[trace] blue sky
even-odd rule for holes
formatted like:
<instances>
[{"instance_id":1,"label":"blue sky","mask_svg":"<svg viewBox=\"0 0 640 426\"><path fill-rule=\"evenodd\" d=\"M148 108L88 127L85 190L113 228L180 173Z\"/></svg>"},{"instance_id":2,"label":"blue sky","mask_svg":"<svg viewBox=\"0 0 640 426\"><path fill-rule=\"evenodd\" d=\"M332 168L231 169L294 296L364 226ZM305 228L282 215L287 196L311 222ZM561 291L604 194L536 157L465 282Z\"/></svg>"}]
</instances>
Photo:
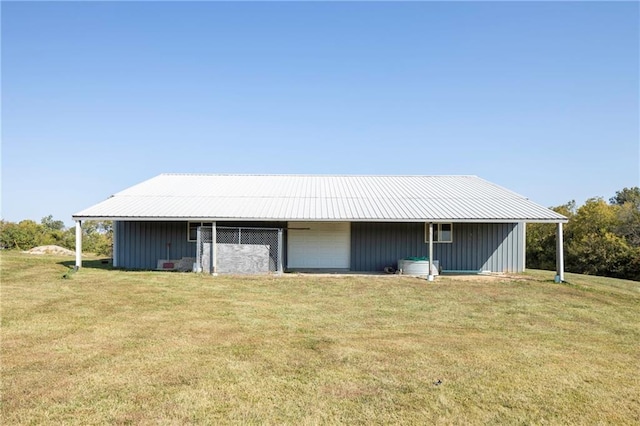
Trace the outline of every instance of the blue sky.
<instances>
[{"instance_id":1,"label":"blue sky","mask_svg":"<svg viewBox=\"0 0 640 426\"><path fill-rule=\"evenodd\" d=\"M49 214L71 225L71 215L129 186L165 172L355 174L474 174L515 191L547 207L574 199L580 204L592 196L610 197L624 187L640 185L639 3L635 2L523 2L395 3L357 2L295 3L53 2L23 3L2 2L2 217L7 220L40 219Z\"/></svg>"}]
</instances>

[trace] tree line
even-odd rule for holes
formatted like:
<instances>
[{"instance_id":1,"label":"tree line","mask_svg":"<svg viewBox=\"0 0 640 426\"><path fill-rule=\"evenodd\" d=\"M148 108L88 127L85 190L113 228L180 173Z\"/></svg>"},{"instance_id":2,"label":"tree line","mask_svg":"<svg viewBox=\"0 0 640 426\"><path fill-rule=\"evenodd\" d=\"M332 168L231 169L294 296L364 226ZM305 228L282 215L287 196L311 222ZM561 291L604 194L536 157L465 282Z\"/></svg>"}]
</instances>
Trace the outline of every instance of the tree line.
<instances>
[{"instance_id":1,"label":"tree line","mask_svg":"<svg viewBox=\"0 0 640 426\"><path fill-rule=\"evenodd\" d=\"M640 187L631 187L619 191L607 201L600 197L592 198L576 209L575 200L551 209L568 217L569 221L563 226L563 233L565 253L565 270L571 272L636 280L640 280ZM527 268L555 270L556 258L556 226L549 224L527 224Z\"/></svg>"},{"instance_id":2,"label":"tree line","mask_svg":"<svg viewBox=\"0 0 640 426\"><path fill-rule=\"evenodd\" d=\"M63 221L53 219L52 214L43 218L40 223L30 220L23 220L18 223L0 220L0 247L7 249L28 250L32 248L44 245L57 245L75 251L75 227L66 228ZM113 226L111 221L84 221L82 226L83 238L82 251L99 255L112 256Z\"/></svg>"}]
</instances>

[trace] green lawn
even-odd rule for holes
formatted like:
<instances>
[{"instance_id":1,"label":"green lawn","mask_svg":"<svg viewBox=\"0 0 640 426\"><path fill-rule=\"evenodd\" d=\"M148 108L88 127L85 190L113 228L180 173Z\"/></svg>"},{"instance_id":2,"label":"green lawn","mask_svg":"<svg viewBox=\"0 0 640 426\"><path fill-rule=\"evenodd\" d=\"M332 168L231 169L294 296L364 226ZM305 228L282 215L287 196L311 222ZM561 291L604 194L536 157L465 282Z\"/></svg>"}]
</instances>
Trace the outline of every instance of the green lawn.
<instances>
[{"instance_id":1,"label":"green lawn","mask_svg":"<svg viewBox=\"0 0 640 426\"><path fill-rule=\"evenodd\" d=\"M444 276L433 282L401 276L311 276L297 275L249 277L195 275L188 273L130 272L111 270L95 260L68 279L62 279L72 259L2 252L1 416L3 424L185 424L189 423L362 424L498 423L503 424L640 424L640 283L568 274L566 284L553 284L554 272L532 271L520 276L471 280Z\"/></svg>"}]
</instances>

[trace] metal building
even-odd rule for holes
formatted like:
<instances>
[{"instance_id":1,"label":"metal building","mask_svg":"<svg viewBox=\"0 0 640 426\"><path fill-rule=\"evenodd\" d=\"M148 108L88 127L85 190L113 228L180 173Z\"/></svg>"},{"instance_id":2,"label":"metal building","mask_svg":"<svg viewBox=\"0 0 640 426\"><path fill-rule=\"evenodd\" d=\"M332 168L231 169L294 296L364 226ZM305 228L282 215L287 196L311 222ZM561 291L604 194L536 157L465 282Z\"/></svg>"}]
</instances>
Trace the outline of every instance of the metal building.
<instances>
[{"instance_id":1,"label":"metal building","mask_svg":"<svg viewBox=\"0 0 640 426\"><path fill-rule=\"evenodd\" d=\"M81 225L83 220L114 220L114 266L136 269L157 269L159 261L171 259L194 259L199 263L203 247L197 236L205 229L211 229L214 243L206 255L212 257L211 272L222 272L229 264L263 256L268 270L379 271L386 267L397 267L398 260L409 257L425 257L430 262L437 260L441 269L453 271L521 272L525 267L525 229L528 222L556 223L558 228L558 278L563 280L562 225L567 218L520 195L475 176L402 176L163 174L117 193L100 203L75 214L78 247L81 243ZM266 243L260 235L248 243L240 241L223 242L217 230L238 228L225 234L234 236L246 228L280 230L279 239ZM222 248L232 254L223 262L217 256ZM235 244L227 247L220 244Z\"/></svg>"}]
</instances>

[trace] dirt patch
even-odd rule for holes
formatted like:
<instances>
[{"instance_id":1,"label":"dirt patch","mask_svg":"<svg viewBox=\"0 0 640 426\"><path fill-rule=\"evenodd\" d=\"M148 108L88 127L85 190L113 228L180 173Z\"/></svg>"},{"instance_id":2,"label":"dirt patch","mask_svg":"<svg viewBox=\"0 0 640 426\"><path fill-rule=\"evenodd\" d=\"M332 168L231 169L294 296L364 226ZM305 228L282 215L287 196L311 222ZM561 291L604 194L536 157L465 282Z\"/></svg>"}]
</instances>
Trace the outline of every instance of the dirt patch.
<instances>
[{"instance_id":1,"label":"dirt patch","mask_svg":"<svg viewBox=\"0 0 640 426\"><path fill-rule=\"evenodd\" d=\"M24 253L41 255L46 254L66 256L74 256L75 252L71 250L55 245L47 245L43 246L34 247Z\"/></svg>"}]
</instances>

